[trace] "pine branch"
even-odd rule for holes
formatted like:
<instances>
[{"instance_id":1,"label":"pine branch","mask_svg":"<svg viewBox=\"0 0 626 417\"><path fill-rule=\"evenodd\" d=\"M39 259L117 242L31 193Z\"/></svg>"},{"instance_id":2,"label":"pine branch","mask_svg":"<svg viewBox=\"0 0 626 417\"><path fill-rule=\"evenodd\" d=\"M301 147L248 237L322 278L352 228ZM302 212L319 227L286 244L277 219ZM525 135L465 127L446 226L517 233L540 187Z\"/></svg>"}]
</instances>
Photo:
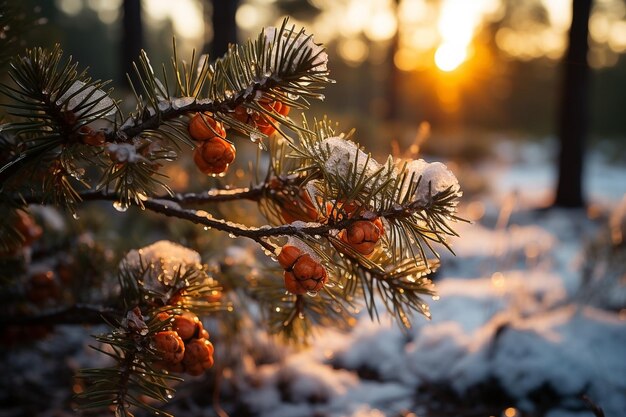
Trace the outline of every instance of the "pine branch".
<instances>
[{"instance_id":1,"label":"pine branch","mask_svg":"<svg viewBox=\"0 0 626 417\"><path fill-rule=\"evenodd\" d=\"M128 312L126 318L110 323L114 328L110 333L96 337L97 342L111 347L109 351L93 346L92 348L109 356L116 362L115 366L108 368L82 369L78 374L78 379L86 384L84 391L77 396L79 407L87 409L113 407L117 416L133 416L132 408L141 408L156 415L171 416L149 404L147 399L153 399L165 403L171 399L174 391L167 385L170 380L181 380L152 365L161 358L151 345L154 335L163 329L168 323L157 318L155 310L146 312L151 319L145 323L142 311L136 308Z\"/></svg>"},{"instance_id":2,"label":"pine branch","mask_svg":"<svg viewBox=\"0 0 626 417\"><path fill-rule=\"evenodd\" d=\"M27 51L26 56L13 61L10 75L15 85L1 85L1 92L16 102L7 104L11 114L24 120L2 126L3 131L13 133L27 148L0 167L0 185L5 186L8 179L20 178L17 174L31 166L50 171L40 174L45 179L44 188L53 194L55 200L72 208L80 200L71 177L81 180L83 170L74 161L96 162L105 167L97 189L113 189L119 196L120 207L125 208L134 203L141 206L144 196L153 194L156 187L160 186L171 193L166 184L158 179L160 163L177 157L167 143L177 147L181 144L195 146L188 136L186 116L196 112L211 112L215 119L256 141L268 137L253 124L243 123L232 115L237 108L256 112L273 125L279 122L289 128L298 129L297 125L270 106L260 104L258 100L274 100L298 108L308 107L308 98L322 98L317 91L329 82L325 50L312 42L312 36L287 28L285 19L281 28L270 33L262 32L257 40L232 49L213 65L202 59L198 71L194 68L196 60L192 55L191 65L179 64L175 48L171 76L176 82L175 88L167 85L168 71L163 70L164 84L158 79L144 51L135 67L141 88L134 87L138 109L120 125L117 117L110 121L114 127L96 132L87 125L97 119L105 119L117 109L117 105L103 89L107 82L91 81L84 72L78 73L76 64L68 60L62 64L62 52L58 46L49 52L39 48ZM151 145L163 148L161 152L152 150ZM106 145L106 153L99 152L102 145ZM138 146L144 147L146 151L139 151Z\"/></svg>"},{"instance_id":3,"label":"pine branch","mask_svg":"<svg viewBox=\"0 0 626 417\"><path fill-rule=\"evenodd\" d=\"M270 192L279 192L293 186L299 186L302 182L301 178L293 176L289 178L285 177L281 178L277 181L273 181L277 177L271 177L267 180L249 187L231 188L213 188L201 193L179 193L165 194L151 197L156 200L165 200L174 202L183 205L200 205L242 200L246 200L258 202L262 198ZM117 194L100 190L81 191L76 194L80 201L86 202L93 201L119 201L121 197ZM11 198L7 197L9 201L22 204L48 204L53 202L46 199L46 195L30 193Z\"/></svg>"}]
</instances>

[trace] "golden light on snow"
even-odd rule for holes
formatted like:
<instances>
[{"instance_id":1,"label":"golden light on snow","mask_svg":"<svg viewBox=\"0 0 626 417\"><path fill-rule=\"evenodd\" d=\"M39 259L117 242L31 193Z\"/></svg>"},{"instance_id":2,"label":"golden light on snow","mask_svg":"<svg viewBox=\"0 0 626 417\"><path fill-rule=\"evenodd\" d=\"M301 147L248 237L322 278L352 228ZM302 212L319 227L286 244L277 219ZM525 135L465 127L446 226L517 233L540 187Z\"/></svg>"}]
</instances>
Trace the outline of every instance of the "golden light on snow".
<instances>
[{"instance_id":1,"label":"golden light on snow","mask_svg":"<svg viewBox=\"0 0 626 417\"><path fill-rule=\"evenodd\" d=\"M505 279L504 275L500 272L496 272L492 274L491 281L493 286L497 288L503 288L505 284Z\"/></svg>"}]
</instances>

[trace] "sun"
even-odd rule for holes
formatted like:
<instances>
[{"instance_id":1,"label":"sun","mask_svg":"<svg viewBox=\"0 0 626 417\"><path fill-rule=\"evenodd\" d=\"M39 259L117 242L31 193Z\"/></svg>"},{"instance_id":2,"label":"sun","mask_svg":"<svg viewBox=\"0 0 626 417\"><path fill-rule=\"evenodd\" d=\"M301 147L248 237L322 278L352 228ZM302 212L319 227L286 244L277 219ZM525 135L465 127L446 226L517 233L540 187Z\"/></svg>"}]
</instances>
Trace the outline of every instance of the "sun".
<instances>
[{"instance_id":1,"label":"sun","mask_svg":"<svg viewBox=\"0 0 626 417\"><path fill-rule=\"evenodd\" d=\"M450 43L442 43L437 49L434 57L436 66L441 70L446 72L450 72L454 70L466 60L467 56L467 48L463 45L457 45Z\"/></svg>"}]
</instances>

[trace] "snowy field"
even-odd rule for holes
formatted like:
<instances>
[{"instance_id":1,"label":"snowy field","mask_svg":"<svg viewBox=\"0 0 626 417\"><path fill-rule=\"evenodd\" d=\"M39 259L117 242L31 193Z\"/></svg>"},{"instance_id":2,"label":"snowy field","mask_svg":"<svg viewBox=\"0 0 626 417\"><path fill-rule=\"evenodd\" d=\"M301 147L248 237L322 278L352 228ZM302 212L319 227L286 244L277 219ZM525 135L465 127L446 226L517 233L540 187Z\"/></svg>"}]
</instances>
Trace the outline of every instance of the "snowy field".
<instances>
[{"instance_id":1,"label":"snowy field","mask_svg":"<svg viewBox=\"0 0 626 417\"><path fill-rule=\"evenodd\" d=\"M413 328L404 333L386 317L374 324L365 313L349 335L328 329L315 338L310 349L295 353L285 352L283 361L258 366L247 360L246 375L235 378L243 393L241 400L256 414L269 417L328 416L377 417L386 416L528 416L573 417L593 416L592 407L601 407L606 416L626 416L626 309L626 285L623 279L601 285L602 292L581 289L587 243L597 238L606 222L578 210L541 211L534 209L546 203L555 180L545 143L521 146L506 142L498 147L498 162L480 167L480 175L491 180L488 197L463 202L462 213L477 220L471 225L461 224L457 230L461 236L452 245L458 256L443 254L442 267L436 278L440 299L431 303L432 320L416 317ZM608 166L598 154L588 159L586 182L589 197L599 213L615 212L626 196L626 166ZM596 269L611 267L600 258L590 260ZM621 266L626 264L622 248Z\"/></svg>"}]
</instances>

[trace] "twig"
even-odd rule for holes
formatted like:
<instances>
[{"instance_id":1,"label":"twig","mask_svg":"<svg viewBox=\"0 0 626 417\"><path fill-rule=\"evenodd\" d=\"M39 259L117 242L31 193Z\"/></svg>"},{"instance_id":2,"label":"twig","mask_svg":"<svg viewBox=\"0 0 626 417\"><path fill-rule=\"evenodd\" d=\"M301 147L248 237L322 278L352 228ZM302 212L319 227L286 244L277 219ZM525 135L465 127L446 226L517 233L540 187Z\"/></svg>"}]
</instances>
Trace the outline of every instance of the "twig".
<instances>
[{"instance_id":1,"label":"twig","mask_svg":"<svg viewBox=\"0 0 626 417\"><path fill-rule=\"evenodd\" d=\"M178 204L206 202L228 201L240 199L259 199L267 185L264 183L256 187L227 190L212 190L204 194L179 194L162 198L149 198L142 202L143 206L148 209L166 216L178 218L211 228L225 232L236 237L244 237L254 240L266 249L273 251L274 247L265 240L270 237L285 236L329 236L331 231L345 229L357 221L371 219L372 215L389 219L394 219L412 216L416 212L427 209L416 202L403 205L398 205L376 213L365 213L329 223L306 223L302 222L276 226L251 227L221 219L214 218L210 215L191 209L183 208ZM80 194L84 201L117 201L120 197L114 193L88 191ZM27 203L39 203L42 201L32 196L25 196L23 200Z\"/></svg>"},{"instance_id":2,"label":"twig","mask_svg":"<svg viewBox=\"0 0 626 417\"><path fill-rule=\"evenodd\" d=\"M247 101L251 101L257 91L266 92L279 85L279 80L275 78L266 78L263 83L256 82L251 85L251 94L246 96L239 94L231 99L226 99L222 101L196 102L175 109L171 108L149 117L136 124L134 123L127 127L116 129L112 129L105 132L105 136L108 142L125 142L134 137L147 130L153 130L158 128L165 122L193 112L229 113L239 105L246 101L246 97L251 97Z\"/></svg>"}]
</instances>

